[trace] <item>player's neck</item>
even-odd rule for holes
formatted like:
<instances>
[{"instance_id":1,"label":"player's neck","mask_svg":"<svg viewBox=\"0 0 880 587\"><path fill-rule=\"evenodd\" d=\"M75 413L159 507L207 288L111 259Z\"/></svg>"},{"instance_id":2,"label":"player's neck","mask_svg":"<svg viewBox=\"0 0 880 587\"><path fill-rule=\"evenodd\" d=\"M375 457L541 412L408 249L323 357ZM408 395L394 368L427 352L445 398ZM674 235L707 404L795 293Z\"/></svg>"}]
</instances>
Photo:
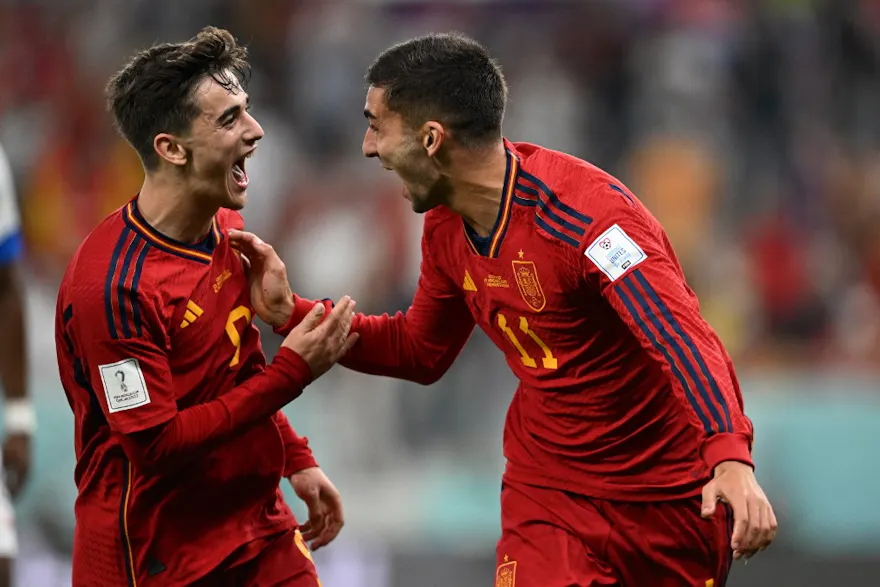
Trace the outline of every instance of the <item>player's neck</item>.
<instances>
[{"instance_id":1,"label":"player's neck","mask_svg":"<svg viewBox=\"0 0 880 587\"><path fill-rule=\"evenodd\" d=\"M206 207L203 203L185 195L185 187L175 180L148 175L139 193L137 204L139 212L150 226L168 238L184 243L197 243L209 232L212 219L218 209L210 206Z\"/></svg>"},{"instance_id":2,"label":"player's neck","mask_svg":"<svg viewBox=\"0 0 880 587\"><path fill-rule=\"evenodd\" d=\"M462 216L469 225L481 236L490 235L496 222L503 197L503 191L507 165L506 151L503 143L499 142L498 146L478 155L461 156L462 161L456 161L456 172L451 176L452 190L448 206L453 211Z\"/></svg>"}]
</instances>

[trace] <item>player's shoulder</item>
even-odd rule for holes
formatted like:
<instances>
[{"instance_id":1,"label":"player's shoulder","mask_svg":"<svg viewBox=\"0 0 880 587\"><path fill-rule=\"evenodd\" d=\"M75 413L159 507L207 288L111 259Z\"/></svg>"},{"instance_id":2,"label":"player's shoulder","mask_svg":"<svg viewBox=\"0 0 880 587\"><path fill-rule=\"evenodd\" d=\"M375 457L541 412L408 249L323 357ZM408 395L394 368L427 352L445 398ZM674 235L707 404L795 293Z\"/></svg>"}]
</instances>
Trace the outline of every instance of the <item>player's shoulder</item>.
<instances>
[{"instance_id":1,"label":"player's shoulder","mask_svg":"<svg viewBox=\"0 0 880 587\"><path fill-rule=\"evenodd\" d=\"M132 294L152 286L155 280L150 278L147 260L150 250L148 244L125 219L124 206L109 215L88 234L78 247L68 265L60 286L59 296L84 308L92 306L101 307L110 299L131 298Z\"/></svg>"},{"instance_id":2,"label":"player's shoulder","mask_svg":"<svg viewBox=\"0 0 880 587\"><path fill-rule=\"evenodd\" d=\"M531 198L536 209L536 224L551 235L567 242L575 241L617 216L629 213L643 214L643 206L623 183L609 172L585 160L566 153L527 143L507 143L516 155L519 163L516 188L518 195L526 199Z\"/></svg>"},{"instance_id":3,"label":"player's shoulder","mask_svg":"<svg viewBox=\"0 0 880 587\"><path fill-rule=\"evenodd\" d=\"M454 233L452 231L461 230L461 217L451 210L444 206L437 206L426 213L424 219L424 228L423 233L426 239L431 242L437 239L442 239Z\"/></svg>"}]
</instances>

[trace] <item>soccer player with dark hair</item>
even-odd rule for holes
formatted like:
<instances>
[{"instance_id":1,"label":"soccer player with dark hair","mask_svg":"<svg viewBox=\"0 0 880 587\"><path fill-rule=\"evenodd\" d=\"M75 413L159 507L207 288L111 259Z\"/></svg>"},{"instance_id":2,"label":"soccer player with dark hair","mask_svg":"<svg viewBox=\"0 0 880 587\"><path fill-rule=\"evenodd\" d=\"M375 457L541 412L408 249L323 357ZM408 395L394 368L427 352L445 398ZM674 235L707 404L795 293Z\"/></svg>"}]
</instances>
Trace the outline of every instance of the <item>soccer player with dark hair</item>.
<instances>
[{"instance_id":1,"label":"soccer player with dark hair","mask_svg":"<svg viewBox=\"0 0 880 587\"><path fill-rule=\"evenodd\" d=\"M425 213L421 276L411 308L394 316L355 316L352 328L362 339L341 364L363 372L431 383L447 372L477 323L503 352L520 382L508 412L503 443L507 464L501 492L502 532L497 547L496 587L559 587L600 585L723 586L732 558L749 557L770 544L776 534L775 514L754 476L751 454L753 434L731 361L718 337L704 320L662 227L640 201L617 178L573 156L531 144L510 142L501 135L507 88L500 68L480 44L459 34L434 34L397 45L383 52L368 70L363 152L402 177L405 195L416 212ZM279 282L259 292L261 302L291 316L286 324L274 323L282 333L298 322L313 302L286 296L288 285ZM248 233L229 234L252 257L280 264L272 250Z\"/></svg>"},{"instance_id":2,"label":"soccer player with dark hair","mask_svg":"<svg viewBox=\"0 0 880 587\"><path fill-rule=\"evenodd\" d=\"M78 489L73 559L74 587L160 585L167 586L320 585L305 539L320 547L336 537L344 520L338 492L317 466L306 439L298 437L280 409L301 394L305 386L332 366L358 338L349 334L354 304L347 296L330 313L317 303L304 322L291 331L268 367L253 320L252 284L247 275L249 260L230 246L229 228L244 228L239 211L246 203L248 180L244 165L264 131L250 113L243 84L248 74L247 53L227 31L209 27L187 42L159 45L138 53L107 85L108 101L118 129L142 158L146 178L138 195L102 222L81 245L71 261L60 288L56 311L56 342L61 380L75 419L76 482ZM289 478L298 496L305 500L311 517L301 532L278 487L282 476Z\"/></svg>"}]
</instances>

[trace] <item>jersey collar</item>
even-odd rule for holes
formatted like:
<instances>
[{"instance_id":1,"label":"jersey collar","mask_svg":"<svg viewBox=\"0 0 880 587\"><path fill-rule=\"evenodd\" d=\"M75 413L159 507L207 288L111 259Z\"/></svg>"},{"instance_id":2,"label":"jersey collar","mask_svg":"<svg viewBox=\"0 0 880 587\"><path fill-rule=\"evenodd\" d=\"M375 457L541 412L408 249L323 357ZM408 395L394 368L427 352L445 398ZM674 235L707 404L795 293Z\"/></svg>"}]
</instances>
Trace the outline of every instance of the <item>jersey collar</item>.
<instances>
[{"instance_id":1,"label":"jersey collar","mask_svg":"<svg viewBox=\"0 0 880 587\"><path fill-rule=\"evenodd\" d=\"M170 238L162 234L147 223L137 208L137 196L122 208L122 216L125 222L136 232L142 236L153 245L160 249L183 258L206 264L211 262L214 248L222 241L223 235L218 224L217 215L213 217L209 233L199 242L192 244L184 243Z\"/></svg>"},{"instance_id":2,"label":"jersey collar","mask_svg":"<svg viewBox=\"0 0 880 587\"><path fill-rule=\"evenodd\" d=\"M473 252L478 255L491 258L497 258L503 240L510 222L512 204L516 180L520 167L519 157L514 153L509 144L505 140L506 154L506 170L502 193L502 199L498 215L492 230L488 236L482 237L475 232L466 221L462 219L465 239Z\"/></svg>"}]
</instances>

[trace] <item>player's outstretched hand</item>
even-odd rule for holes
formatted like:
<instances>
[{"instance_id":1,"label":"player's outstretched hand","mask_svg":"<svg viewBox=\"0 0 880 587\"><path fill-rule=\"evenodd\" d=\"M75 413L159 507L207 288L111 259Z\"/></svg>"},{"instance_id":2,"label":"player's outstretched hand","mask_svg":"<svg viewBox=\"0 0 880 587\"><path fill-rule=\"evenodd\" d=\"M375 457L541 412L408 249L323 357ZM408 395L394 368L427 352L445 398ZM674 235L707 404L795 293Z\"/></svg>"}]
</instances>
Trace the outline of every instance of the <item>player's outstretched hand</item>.
<instances>
[{"instance_id":1,"label":"player's outstretched hand","mask_svg":"<svg viewBox=\"0 0 880 587\"><path fill-rule=\"evenodd\" d=\"M270 326L278 327L286 323L293 309L293 300L285 265L272 246L262 240L253 233L230 229L228 233L231 246L239 252L249 280L250 288L251 302L258 316Z\"/></svg>"},{"instance_id":2,"label":"player's outstretched hand","mask_svg":"<svg viewBox=\"0 0 880 587\"><path fill-rule=\"evenodd\" d=\"M730 505L734 514L734 526L731 543L735 559L748 558L770 545L776 536L777 528L777 521L771 505L756 479L752 468L744 463L728 461L719 464L715 469L714 478L702 489L702 517L710 517L715 513L717 502L722 501Z\"/></svg>"},{"instance_id":3,"label":"player's outstretched hand","mask_svg":"<svg viewBox=\"0 0 880 587\"><path fill-rule=\"evenodd\" d=\"M327 317L323 319L325 311L323 303L318 303L284 340L282 345L299 354L309 365L314 380L327 371L349 351L358 339L358 334L350 332L355 306L355 302L348 296L343 296Z\"/></svg>"},{"instance_id":4,"label":"player's outstretched hand","mask_svg":"<svg viewBox=\"0 0 880 587\"><path fill-rule=\"evenodd\" d=\"M330 543L339 533L344 523L343 509L340 495L337 489L320 468L312 467L294 473L289 480L296 494L306 505L308 509L309 520L300 527L304 541L311 541L310 548L316 550Z\"/></svg>"}]
</instances>

